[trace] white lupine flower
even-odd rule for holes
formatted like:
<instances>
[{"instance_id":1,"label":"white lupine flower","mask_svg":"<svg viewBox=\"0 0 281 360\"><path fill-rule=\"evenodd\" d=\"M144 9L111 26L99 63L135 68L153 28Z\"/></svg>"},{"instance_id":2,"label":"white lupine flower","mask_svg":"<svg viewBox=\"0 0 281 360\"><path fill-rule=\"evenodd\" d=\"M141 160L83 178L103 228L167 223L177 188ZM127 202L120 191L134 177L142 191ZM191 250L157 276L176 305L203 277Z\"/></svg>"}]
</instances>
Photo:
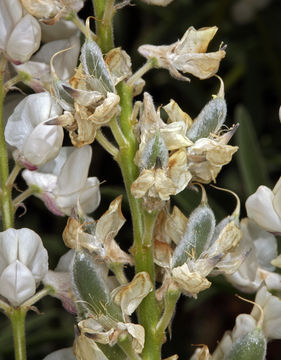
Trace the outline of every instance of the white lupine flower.
<instances>
[{"instance_id":1,"label":"white lupine flower","mask_svg":"<svg viewBox=\"0 0 281 360\"><path fill-rule=\"evenodd\" d=\"M76 358L73 353L72 347L68 348L66 348L58 350L54 352L53 352L44 358L43 360L76 360Z\"/></svg>"},{"instance_id":2,"label":"white lupine flower","mask_svg":"<svg viewBox=\"0 0 281 360\"><path fill-rule=\"evenodd\" d=\"M261 227L266 230L270 232L277 233L281 233L281 176L272 191L267 187L262 185L258 188L256 192L249 197L246 202L246 207L247 213L249 218L253 220Z\"/></svg>"},{"instance_id":3,"label":"white lupine flower","mask_svg":"<svg viewBox=\"0 0 281 360\"><path fill-rule=\"evenodd\" d=\"M41 239L36 233L29 229L25 228L19 230L9 229L0 233L0 294L9 300L12 305L17 306L35 294L36 287L48 271L48 255L46 250L43 246Z\"/></svg>"},{"instance_id":4,"label":"white lupine flower","mask_svg":"<svg viewBox=\"0 0 281 360\"><path fill-rule=\"evenodd\" d=\"M10 60L15 63L22 63L28 61L31 56L40 46L41 34L41 29L39 24L35 18L25 12L19 0L1 0L0 5L0 31L1 35L0 40L0 51L3 51Z\"/></svg>"},{"instance_id":5,"label":"white lupine flower","mask_svg":"<svg viewBox=\"0 0 281 360\"><path fill-rule=\"evenodd\" d=\"M88 177L88 172L91 160L92 150L90 146L85 146L79 149L71 147L66 147L62 148L58 156L52 161L35 171L23 170L23 177L28 185L35 185L41 190L36 196L42 199L50 211L57 215L63 216L65 214L70 215L72 209L77 207L77 201L85 213L89 213L95 210L100 203L99 180L95 177Z\"/></svg>"},{"instance_id":6,"label":"white lupine flower","mask_svg":"<svg viewBox=\"0 0 281 360\"><path fill-rule=\"evenodd\" d=\"M18 152L17 156L17 160L29 169L35 169L56 157L60 150L63 140L63 130L61 126L51 125L44 125L44 122L51 118L61 114L62 109L51 96L47 91L43 93L33 94L28 96L17 105L13 113L9 118L5 130L5 138L7 143L17 148Z\"/></svg>"},{"instance_id":7,"label":"white lupine flower","mask_svg":"<svg viewBox=\"0 0 281 360\"><path fill-rule=\"evenodd\" d=\"M74 301L74 297L72 294L72 285L70 271L71 271L74 255L74 250L70 250L61 257L54 271L50 269L45 276L42 281L45 286L51 286L54 291L51 295L61 300L63 305L66 310L72 313L76 313L76 309Z\"/></svg>"},{"instance_id":8,"label":"white lupine flower","mask_svg":"<svg viewBox=\"0 0 281 360\"><path fill-rule=\"evenodd\" d=\"M227 280L233 285L241 291L249 293L257 291L263 280L267 288L277 290L281 290L281 278L280 274L274 273L274 266L271 265L271 260L277 256L277 240L273 235L257 226L256 223L248 219L243 219L241 222L242 238L240 242L238 250L242 253L248 253L247 257L236 272L230 275L226 275Z\"/></svg>"},{"instance_id":9,"label":"white lupine flower","mask_svg":"<svg viewBox=\"0 0 281 360\"><path fill-rule=\"evenodd\" d=\"M188 81L189 79L180 73L189 73L201 79L205 79L210 77L217 73L221 59L225 57L225 52L221 46L217 52L207 52L207 48L218 29L215 25L214 27L207 27L196 30L195 28L189 27L183 36L182 39L170 45L163 45L159 46L149 45L143 45L138 48L138 50L146 59L153 58L157 59L157 66L169 70L170 74L177 79Z\"/></svg>"},{"instance_id":10,"label":"white lupine flower","mask_svg":"<svg viewBox=\"0 0 281 360\"><path fill-rule=\"evenodd\" d=\"M40 23L42 35L42 39L41 39L43 43L51 42L57 40L68 39L77 33L77 26L70 21L68 21L61 19L59 19L61 20L51 26L43 23L43 22Z\"/></svg>"},{"instance_id":11,"label":"white lupine flower","mask_svg":"<svg viewBox=\"0 0 281 360\"><path fill-rule=\"evenodd\" d=\"M24 64L19 65L15 65L16 71L21 71L30 75L31 79L27 81L27 84L37 92L43 91L45 89L50 89L53 81L50 70L50 61L53 55L64 49L70 49L57 55L54 59L53 63L56 74L61 80L65 81L69 79L74 73L80 51L80 41L79 34L77 34L67 39L57 40L46 43L40 49L30 60Z\"/></svg>"},{"instance_id":12,"label":"white lupine flower","mask_svg":"<svg viewBox=\"0 0 281 360\"><path fill-rule=\"evenodd\" d=\"M281 299L276 296L274 296L267 290L265 286L261 287L256 295L255 302L261 306L263 310L264 315L264 319L262 327L263 332L265 336L269 339L281 339ZM251 312L251 316L257 320L259 317L260 310L255 306Z\"/></svg>"}]
</instances>

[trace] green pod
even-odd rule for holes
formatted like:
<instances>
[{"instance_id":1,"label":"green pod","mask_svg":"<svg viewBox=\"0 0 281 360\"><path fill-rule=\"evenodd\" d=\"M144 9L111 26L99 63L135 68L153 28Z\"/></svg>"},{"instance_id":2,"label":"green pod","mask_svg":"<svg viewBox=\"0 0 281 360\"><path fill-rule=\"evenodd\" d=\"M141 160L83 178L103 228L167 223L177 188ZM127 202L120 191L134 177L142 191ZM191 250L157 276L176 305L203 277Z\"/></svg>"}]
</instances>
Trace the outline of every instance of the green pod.
<instances>
[{"instance_id":1,"label":"green pod","mask_svg":"<svg viewBox=\"0 0 281 360\"><path fill-rule=\"evenodd\" d=\"M120 347L116 344L112 346L104 344L98 343L96 343L97 345L104 354L108 359L109 360L117 360L115 359L122 360L126 360L127 358L126 354L124 353Z\"/></svg>"},{"instance_id":2,"label":"green pod","mask_svg":"<svg viewBox=\"0 0 281 360\"><path fill-rule=\"evenodd\" d=\"M263 360L265 359L267 343L261 329L257 328L255 329L239 339L234 344L230 352L224 360Z\"/></svg>"},{"instance_id":3,"label":"green pod","mask_svg":"<svg viewBox=\"0 0 281 360\"><path fill-rule=\"evenodd\" d=\"M65 90L64 86L66 86L67 85L63 82L59 80L55 81L54 80L53 86L54 92L58 102L64 110L69 111L74 111L74 101L73 97L69 94L69 92Z\"/></svg>"},{"instance_id":4,"label":"green pod","mask_svg":"<svg viewBox=\"0 0 281 360\"><path fill-rule=\"evenodd\" d=\"M74 259L72 277L74 290L80 304L89 311L98 316L102 314L109 315L117 321L123 321L121 310L111 299L109 290L105 279L103 270L100 265L92 256L89 252L84 249L76 252Z\"/></svg>"},{"instance_id":5,"label":"green pod","mask_svg":"<svg viewBox=\"0 0 281 360\"><path fill-rule=\"evenodd\" d=\"M209 137L210 133L216 133L220 128L224 122L226 117L227 110L226 103L224 99L219 97L216 97L208 102L201 111L189 129L186 136L193 142L201 138L205 138Z\"/></svg>"},{"instance_id":6,"label":"green pod","mask_svg":"<svg viewBox=\"0 0 281 360\"><path fill-rule=\"evenodd\" d=\"M105 93L108 92L115 92L114 85L109 72L106 65L101 51L99 47L96 42L91 39L86 39L81 49L81 53L80 60L84 69L85 73L89 75L94 78L93 86L97 87L92 89L100 91L102 87Z\"/></svg>"},{"instance_id":7,"label":"green pod","mask_svg":"<svg viewBox=\"0 0 281 360\"><path fill-rule=\"evenodd\" d=\"M162 137L158 131L155 136L149 140L145 147L145 148L142 152L140 160L140 168L150 169L152 168L159 163L160 163L160 167L166 167L168 164L168 156L169 158L168 150L164 141Z\"/></svg>"},{"instance_id":8,"label":"green pod","mask_svg":"<svg viewBox=\"0 0 281 360\"><path fill-rule=\"evenodd\" d=\"M215 229L215 217L213 212L209 206L204 204L197 207L191 214L184 234L181 240L175 249L173 254L172 263L172 268L177 267L183 265L187 260L192 252L197 259L203 251L208 247L211 240L213 236Z\"/></svg>"}]
</instances>

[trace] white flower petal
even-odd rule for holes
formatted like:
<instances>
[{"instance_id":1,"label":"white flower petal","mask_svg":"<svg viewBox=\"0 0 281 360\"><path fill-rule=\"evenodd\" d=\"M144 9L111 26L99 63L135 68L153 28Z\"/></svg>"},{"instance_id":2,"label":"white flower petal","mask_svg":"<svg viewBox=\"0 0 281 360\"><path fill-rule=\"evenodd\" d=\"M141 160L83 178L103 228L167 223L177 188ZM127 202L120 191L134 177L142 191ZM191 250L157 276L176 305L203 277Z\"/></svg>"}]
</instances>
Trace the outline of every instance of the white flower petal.
<instances>
[{"instance_id":1,"label":"white flower petal","mask_svg":"<svg viewBox=\"0 0 281 360\"><path fill-rule=\"evenodd\" d=\"M76 358L73 353L72 347L68 348L66 348L58 350L54 352L53 352L44 358L43 360L76 360Z\"/></svg>"},{"instance_id":2,"label":"white flower petal","mask_svg":"<svg viewBox=\"0 0 281 360\"><path fill-rule=\"evenodd\" d=\"M38 167L42 165L56 157L60 150L62 145L64 133L61 126L38 124L26 140L23 149L23 154L25 159L32 164Z\"/></svg>"},{"instance_id":3,"label":"white flower petal","mask_svg":"<svg viewBox=\"0 0 281 360\"><path fill-rule=\"evenodd\" d=\"M17 24L10 35L9 39L6 45L6 51L8 55L12 60L22 62L22 63L28 61L34 52L39 49L41 38L41 29L36 19L31 16L30 14L26 14Z\"/></svg>"},{"instance_id":4,"label":"white flower petal","mask_svg":"<svg viewBox=\"0 0 281 360\"><path fill-rule=\"evenodd\" d=\"M280 177L273 190L274 195L273 204L274 209L280 218L281 218L281 177Z\"/></svg>"},{"instance_id":5,"label":"white flower petal","mask_svg":"<svg viewBox=\"0 0 281 360\"><path fill-rule=\"evenodd\" d=\"M262 287L256 295L255 302L259 304L263 309L264 312L263 331L266 337L270 339L281 339L281 300L267 291L266 287ZM251 314L255 319L259 319L260 315L260 310L254 307Z\"/></svg>"},{"instance_id":6,"label":"white flower petal","mask_svg":"<svg viewBox=\"0 0 281 360\"><path fill-rule=\"evenodd\" d=\"M265 186L260 186L255 193L250 196L245 203L248 217L256 222L260 226L264 229L271 232L281 232L281 220L275 211L272 203L274 196L273 192Z\"/></svg>"},{"instance_id":7,"label":"white flower petal","mask_svg":"<svg viewBox=\"0 0 281 360\"><path fill-rule=\"evenodd\" d=\"M30 270L23 264L17 260L4 269L0 277L0 294L5 297L10 301L12 305L17 306L19 305L33 295L34 295L36 288L35 280Z\"/></svg>"},{"instance_id":8,"label":"white flower petal","mask_svg":"<svg viewBox=\"0 0 281 360\"><path fill-rule=\"evenodd\" d=\"M62 110L55 100L48 92L41 93L29 95L22 100L16 107L13 113L9 118L5 130L5 138L7 142L11 145L16 147L20 152L23 147L26 140L36 126L52 117L56 116L61 114Z\"/></svg>"},{"instance_id":9,"label":"white flower petal","mask_svg":"<svg viewBox=\"0 0 281 360\"><path fill-rule=\"evenodd\" d=\"M1 0L0 5L0 31L1 35L0 40L0 49L5 49L7 39L13 28L18 22L21 18L22 17L23 9L19 0Z\"/></svg>"},{"instance_id":10,"label":"white flower petal","mask_svg":"<svg viewBox=\"0 0 281 360\"><path fill-rule=\"evenodd\" d=\"M90 146L85 146L79 149L76 149L72 152L63 166L60 174L58 179L57 188L57 195L63 195L70 194L81 190L84 186L86 182L92 154L92 150Z\"/></svg>"}]
</instances>

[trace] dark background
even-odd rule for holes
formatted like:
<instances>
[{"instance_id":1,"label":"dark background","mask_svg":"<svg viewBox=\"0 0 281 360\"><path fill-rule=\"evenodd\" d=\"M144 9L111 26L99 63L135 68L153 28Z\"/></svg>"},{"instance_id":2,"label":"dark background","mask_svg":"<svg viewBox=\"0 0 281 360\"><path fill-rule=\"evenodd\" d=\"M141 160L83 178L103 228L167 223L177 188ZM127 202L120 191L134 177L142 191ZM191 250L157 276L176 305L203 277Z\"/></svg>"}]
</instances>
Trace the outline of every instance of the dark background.
<instances>
[{"instance_id":1,"label":"dark background","mask_svg":"<svg viewBox=\"0 0 281 360\"><path fill-rule=\"evenodd\" d=\"M235 155L231 165L225 166L217 179L217 185L237 192L242 202L242 216L245 216L244 203L247 197L256 190L260 183L272 187L280 176L281 154L280 134L281 126L278 116L278 110L281 103L281 69L280 65L281 51L281 2L276 0L269 1L266 7L255 12L250 20L243 22L245 11L233 18L233 8L239 1L221 0L216 1L196 0L176 0L166 8L146 5L140 1L135 2L137 6L129 6L119 11L115 18L115 44L126 50L132 58L133 67L136 71L145 61L136 50L142 44L152 44L157 45L170 44L181 38L188 27L218 26L219 30L210 45L209 50L216 51L222 41L227 45L227 55L220 65L219 74L225 81L226 99L228 106L227 126L239 121L240 127L231 144L239 144L241 151ZM217 277L209 290L199 294L198 299L180 298L172 328L172 339L165 344L163 358L177 353L181 359L188 359L194 349L190 344L207 344L212 352L225 331L233 328L236 315L242 312L250 313L251 305L244 303L233 295L238 292L225 282L223 278ZM47 297L37 304L42 314L39 316L30 312L27 317L28 360L41 359L52 351L72 344L74 318L61 308L59 301ZM151 71L144 76L147 91L153 96L156 105L167 104L171 97L194 118L218 89L218 81L214 78L202 81L191 76L191 83L180 82L170 77L168 71L160 69ZM17 227L30 227L40 234L49 253L50 269L54 268L60 256L67 250L62 242L61 235L67 218L59 218L49 213L38 199L32 198L26 202L28 212L17 220ZM118 168L108 155L104 153L98 145L94 144L92 174L107 182L102 186L103 202L94 215L96 219L103 213L112 199L119 194L122 183ZM218 221L232 212L235 206L234 199L228 194L222 193L207 186L206 189ZM0 342L0 360L13 359L13 348L9 321L1 315ZM188 215L200 200L201 197L186 189L173 201ZM117 238L123 248L132 243L131 237L130 221L129 220ZM275 341L270 344L267 360L280 360L281 341ZM84 19L92 13L91 5L89 1L79 15ZM237 106L244 106L244 116L237 117ZM130 219L125 201L123 209L126 218ZM16 215L21 215L20 209Z\"/></svg>"}]
</instances>

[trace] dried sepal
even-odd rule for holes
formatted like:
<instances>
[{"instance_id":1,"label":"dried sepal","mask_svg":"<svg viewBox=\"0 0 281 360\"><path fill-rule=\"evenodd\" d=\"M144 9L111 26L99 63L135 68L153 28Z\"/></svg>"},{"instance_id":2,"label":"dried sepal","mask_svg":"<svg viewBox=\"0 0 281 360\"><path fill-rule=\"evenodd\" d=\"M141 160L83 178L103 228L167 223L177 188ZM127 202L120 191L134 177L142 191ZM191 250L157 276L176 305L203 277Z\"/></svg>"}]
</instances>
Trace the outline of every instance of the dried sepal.
<instances>
[{"instance_id":1,"label":"dried sepal","mask_svg":"<svg viewBox=\"0 0 281 360\"><path fill-rule=\"evenodd\" d=\"M194 181L199 181L203 183L208 183L215 180L223 165L225 165L230 162L234 153L237 152L238 148L237 146L226 145L224 142L225 138L219 137L214 140L206 138L202 138L198 140L191 146L187 149L188 165Z\"/></svg>"},{"instance_id":2,"label":"dried sepal","mask_svg":"<svg viewBox=\"0 0 281 360\"><path fill-rule=\"evenodd\" d=\"M97 106L93 114L89 116L87 120L90 122L94 123L95 125L99 127L108 124L109 121L120 112L120 107L118 106L120 101L120 97L114 93L112 92L107 92L106 96L104 100L101 104Z\"/></svg>"},{"instance_id":3,"label":"dried sepal","mask_svg":"<svg viewBox=\"0 0 281 360\"><path fill-rule=\"evenodd\" d=\"M166 222L165 229L167 233L173 242L177 245L180 241L187 227L188 219L180 210L178 207L174 206L172 212L167 218Z\"/></svg>"},{"instance_id":4,"label":"dried sepal","mask_svg":"<svg viewBox=\"0 0 281 360\"><path fill-rule=\"evenodd\" d=\"M140 272L135 275L133 279L129 284L121 286L113 290L112 295L111 293L113 299L115 303L121 307L124 318L128 315L130 316L137 308L144 298L152 291L153 287L149 274L146 272Z\"/></svg>"},{"instance_id":5,"label":"dried sepal","mask_svg":"<svg viewBox=\"0 0 281 360\"><path fill-rule=\"evenodd\" d=\"M171 99L169 103L162 108L165 110L169 117L170 122L177 122L182 121L185 123L186 127L186 129L189 129L191 126L193 122L193 121L189 115L182 110L176 102L172 99Z\"/></svg>"},{"instance_id":6,"label":"dried sepal","mask_svg":"<svg viewBox=\"0 0 281 360\"><path fill-rule=\"evenodd\" d=\"M132 66L130 57L129 56L126 52L119 47L111 50L106 54L105 58L105 62L107 65L111 75L113 82L115 86L120 82L127 79L132 73L131 66Z\"/></svg>"},{"instance_id":7,"label":"dried sepal","mask_svg":"<svg viewBox=\"0 0 281 360\"><path fill-rule=\"evenodd\" d=\"M89 338L83 334L80 334L76 339L74 343L74 353L76 357L77 360L90 360L94 359L101 360L109 360L94 341Z\"/></svg>"},{"instance_id":8,"label":"dried sepal","mask_svg":"<svg viewBox=\"0 0 281 360\"><path fill-rule=\"evenodd\" d=\"M177 79L188 81L190 80L179 72L189 73L201 79L205 79L214 75L218 70L221 59L225 57L225 51L221 48L215 52L207 53L207 48L218 29L215 27L208 27L197 30L192 27L188 28L182 39L170 45L157 46L149 45L142 45L138 50L145 58L156 58L158 67L161 67L169 70L170 74Z\"/></svg>"},{"instance_id":9,"label":"dried sepal","mask_svg":"<svg viewBox=\"0 0 281 360\"><path fill-rule=\"evenodd\" d=\"M119 322L118 325L119 330L124 331L126 331L132 338L132 346L135 352L137 353L141 353L143 349L145 340L145 331L142 325L130 323L125 323Z\"/></svg>"},{"instance_id":10,"label":"dried sepal","mask_svg":"<svg viewBox=\"0 0 281 360\"><path fill-rule=\"evenodd\" d=\"M183 265L176 267L173 268L171 272L172 277L173 281L177 284L180 290L186 295L196 297L198 293L210 287L212 283L208 281L205 277L200 275L200 273L196 272L191 272L188 266L185 262Z\"/></svg>"},{"instance_id":11,"label":"dried sepal","mask_svg":"<svg viewBox=\"0 0 281 360\"><path fill-rule=\"evenodd\" d=\"M203 344L201 348L197 348L190 359L188 360L212 360L211 353L210 355L209 350L207 346Z\"/></svg>"}]
</instances>

